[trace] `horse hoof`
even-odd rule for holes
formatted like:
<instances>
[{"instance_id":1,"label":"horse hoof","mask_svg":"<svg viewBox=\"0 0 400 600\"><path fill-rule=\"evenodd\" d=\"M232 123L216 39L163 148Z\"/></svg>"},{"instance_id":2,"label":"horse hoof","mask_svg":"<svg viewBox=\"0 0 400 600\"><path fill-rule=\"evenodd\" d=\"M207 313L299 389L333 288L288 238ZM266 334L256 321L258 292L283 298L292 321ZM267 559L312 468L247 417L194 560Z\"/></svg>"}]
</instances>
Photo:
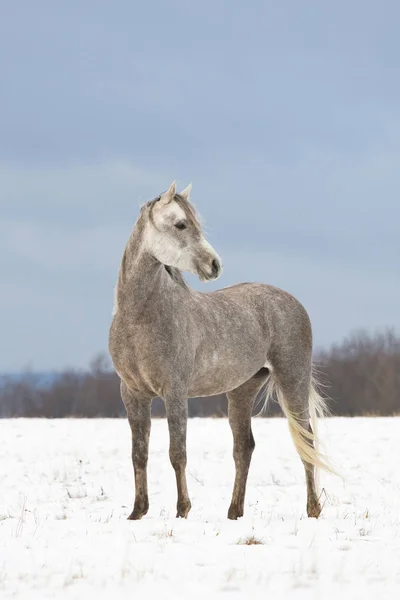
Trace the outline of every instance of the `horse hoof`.
<instances>
[{"instance_id":1,"label":"horse hoof","mask_svg":"<svg viewBox=\"0 0 400 600\"><path fill-rule=\"evenodd\" d=\"M144 515L141 513L136 513L134 510L127 518L127 520L140 520Z\"/></svg>"},{"instance_id":2,"label":"horse hoof","mask_svg":"<svg viewBox=\"0 0 400 600\"><path fill-rule=\"evenodd\" d=\"M229 509L228 514L228 519L231 520L236 520L239 518L243 517L244 511L239 509L238 508L234 506L233 508L232 505Z\"/></svg>"},{"instance_id":3,"label":"horse hoof","mask_svg":"<svg viewBox=\"0 0 400 600\"><path fill-rule=\"evenodd\" d=\"M187 519L187 517L189 513L191 508L191 504L189 500L188 502L182 503L181 505L177 506L177 511L176 518L182 518Z\"/></svg>"},{"instance_id":4,"label":"horse hoof","mask_svg":"<svg viewBox=\"0 0 400 600\"><path fill-rule=\"evenodd\" d=\"M128 520L140 520L144 516L147 514L149 506L147 502L146 504L138 506L134 506L133 512L130 515L127 519Z\"/></svg>"},{"instance_id":5,"label":"horse hoof","mask_svg":"<svg viewBox=\"0 0 400 600\"><path fill-rule=\"evenodd\" d=\"M322 511L322 509L319 503L311 506L307 506L307 514L309 518L314 518L318 519Z\"/></svg>"}]
</instances>

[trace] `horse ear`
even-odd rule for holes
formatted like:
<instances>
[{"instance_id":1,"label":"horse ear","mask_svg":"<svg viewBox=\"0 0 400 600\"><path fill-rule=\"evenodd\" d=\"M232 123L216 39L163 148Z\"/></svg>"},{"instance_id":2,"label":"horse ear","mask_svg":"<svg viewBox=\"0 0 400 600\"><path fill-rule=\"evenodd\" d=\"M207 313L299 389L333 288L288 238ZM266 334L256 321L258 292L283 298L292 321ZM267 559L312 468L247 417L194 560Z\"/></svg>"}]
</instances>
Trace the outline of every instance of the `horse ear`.
<instances>
[{"instance_id":1,"label":"horse ear","mask_svg":"<svg viewBox=\"0 0 400 600\"><path fill-rule=\"evenodd\" d=\"M160 200L164 203L166 204L170 202L174 197L176 193L176 181L174 181L166 192L163 193Z\"/></svg>"},{"instance_id":2,"label":"horse ear","mask_svg":"<svg viewBox=\"0 0 400 600\"><path fill-rule=\"evenodd\" d=\"M191 182L187 187L187 188L182 191L179 195L189 202L190 199L190 195L192 187L192 186Z\"/></svg>"}]
</instances>

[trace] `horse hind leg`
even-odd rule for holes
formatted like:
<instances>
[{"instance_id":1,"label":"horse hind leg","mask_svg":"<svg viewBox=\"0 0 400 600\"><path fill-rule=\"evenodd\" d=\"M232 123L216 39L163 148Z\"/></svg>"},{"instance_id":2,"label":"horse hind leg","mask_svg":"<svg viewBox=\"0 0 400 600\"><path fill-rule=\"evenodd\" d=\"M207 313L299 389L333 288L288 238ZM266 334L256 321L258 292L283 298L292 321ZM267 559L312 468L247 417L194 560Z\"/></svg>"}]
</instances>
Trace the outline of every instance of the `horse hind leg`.
<instances>
[{"instance_id":1,"label":"horse hind leg","mask_svg":"<svg viewBox=\"0 0 400 600\"><path fill-rule=\"evenodd\" d=\"M307 489L307 513L308 517L313 518L317 518L320 516L322 509L316 487L315 474L316 466L302 458L303 465L305 470L306 483ZM314 438L314 433L311 424L309 424L309 432ZM314 445L313 441L309 439L308 441L309 445Z\"/></svg>"},{"instance_id":2,"label":"horse hind leg","mask_svg":"<svg viewBox=\"0 0 400 600\"><path fill-rule=\"evenodd\" d=\"M236 389L227 394L228 402L228 413L229 421L232 431L234 444L233 447L233 454L235 465L235 479L231 503L229 508L228 515L229 519L235 520L243 516L244 510L244 504L247 480L252 454L255 447L255 443L251 427L252 410L256 396L268 377L268 369L262 369L259 373Z\"/></svg>"},{"instance_id":3,"label":"horse hind leg","mask_svg":"<svg viewBox=\"0 0 400 600\"><path fill-rule=\"evenodd\" d=\"M318 518L322 510L316 489L315 474L316 467L331 470L319 453L317 431L317 411L323 408L324 402L318 395L313 386L310 374L293 383L290 377L283 374L273 373L278 400L289 422L289 427L295 446L304 466L307 490L307 513L308 517ZM310 423L310 410L312 423Z\"/></svg>"}]
</instances>

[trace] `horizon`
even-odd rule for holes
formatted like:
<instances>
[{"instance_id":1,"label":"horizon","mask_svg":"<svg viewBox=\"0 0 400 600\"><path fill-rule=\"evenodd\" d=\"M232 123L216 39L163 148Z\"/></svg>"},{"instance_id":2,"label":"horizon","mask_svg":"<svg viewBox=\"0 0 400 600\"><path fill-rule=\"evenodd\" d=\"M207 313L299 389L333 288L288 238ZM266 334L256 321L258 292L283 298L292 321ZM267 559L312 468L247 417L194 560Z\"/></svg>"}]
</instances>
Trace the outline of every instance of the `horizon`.
<instances>
[{"instance_id":1,"label":"horizon","mask_svg":"<svg viewBox=\"0 0 400 600\"><path fill-rule=\"evenodd\" d=\"M19 379L25 376L41 377L52 378L70 372L84 375L91 372L92 369L91 364L98 359L101 360L105 358L107 362L105 371L115 371L111 357L107 350L95 353L91 358L87 364L76 367L67 364L58 368L53 368L40 370L36 370L29 364L24 365L18 370L6 372L0 370L0 377L15 379ZM393 328L388 327L382 330L369 331L365 329L354 330L340 340L332 342L329 346L323 347L316 347L314 344L313 353L313 365L320 369L320 364L319 359L321 354L330 353L333 349L342 348L348 342L360 335L368 337L369 341L373 343L378 337L392 332L396 337L399 336L398 332Z\"/></svg>"}]
</instances>

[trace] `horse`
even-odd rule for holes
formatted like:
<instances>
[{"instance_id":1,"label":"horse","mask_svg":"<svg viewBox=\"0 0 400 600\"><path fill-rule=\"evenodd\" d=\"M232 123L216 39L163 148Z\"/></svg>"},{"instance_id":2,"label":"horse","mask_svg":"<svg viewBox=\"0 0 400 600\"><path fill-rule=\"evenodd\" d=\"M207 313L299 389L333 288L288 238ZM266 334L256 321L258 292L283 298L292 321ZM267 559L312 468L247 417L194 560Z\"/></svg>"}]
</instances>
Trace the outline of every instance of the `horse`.
<instances>
[{"instance_id":1,"label":"horse","mask_svg":"<svg viewBox=\"0 0 400 600\"><path fill-rule=\"evenodd\" d=\"M326 402L319 393L313 377L311 324L306 310L297 299L284 290L262 283L241 283L206 293L197 292L186 283L181 270L197 275L201 281L216 280L222 272L222 260L204 236L197 212L190 200L191 185L178 194L174 181L167 191L143 205L124 251L115 289L113 317L109 337L109 350L116 371L121 381L120 390L132 433L132 459L134 471L135 495L133 510L128 519L139 520L148 512L147 468L152 398L161 397L165 403L169 434L169 457L176 476L177 492L177 517L186 518L191 508L185 473L187 461L186 444L188 398L226 393L228 401L228 417L233 436L233 455L235 466L235 480L227 518L235 520L243 515L248 472L255 444L251 424L254 400L261 394L265 403L275 394L287 419L295 447L304 466L307 492L307 516L318 518L321 512L315 477L317 468L331 469L319 446L316 420L326 412Z\"/></svg>"}]
</instances>

